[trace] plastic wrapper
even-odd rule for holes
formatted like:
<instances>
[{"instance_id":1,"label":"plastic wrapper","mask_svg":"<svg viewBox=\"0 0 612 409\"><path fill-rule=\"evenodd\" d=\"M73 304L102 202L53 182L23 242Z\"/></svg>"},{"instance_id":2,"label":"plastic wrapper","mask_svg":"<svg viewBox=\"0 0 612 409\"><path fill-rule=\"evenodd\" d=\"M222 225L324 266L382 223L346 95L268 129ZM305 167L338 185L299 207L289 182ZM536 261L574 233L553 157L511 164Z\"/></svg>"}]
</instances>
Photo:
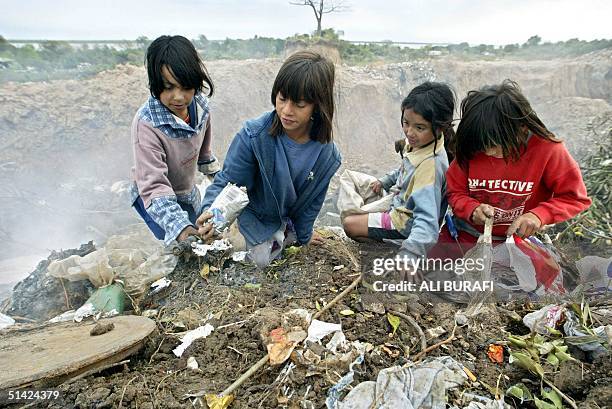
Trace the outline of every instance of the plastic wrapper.
<instances>
[{"instance_id":1,"label":"plastic wrapper","mask_svg":"<svg viewBox=\"0 0 612 409\"><path fill-rule=\"evenodd\" d=\"M233 223L244 208L248 205L249 201L245 187L239 187L233 184L228 183L215 199L208 210L213 215L212 220L216 233L219 234L223 233Z\"/></svg>"}]
</instances>

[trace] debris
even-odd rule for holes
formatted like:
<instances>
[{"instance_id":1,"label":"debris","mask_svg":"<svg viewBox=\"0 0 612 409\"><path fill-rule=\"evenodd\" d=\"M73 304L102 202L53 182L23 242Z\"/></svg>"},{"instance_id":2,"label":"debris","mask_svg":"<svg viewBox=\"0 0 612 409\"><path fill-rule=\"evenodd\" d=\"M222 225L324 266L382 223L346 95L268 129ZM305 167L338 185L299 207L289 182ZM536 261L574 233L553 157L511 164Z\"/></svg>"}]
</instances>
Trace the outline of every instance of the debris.
<instances>
[{"instance_id":1,"label":"debris","mask_svg":"<svg viewBox=\"0 0 612 409\"><path fill-rule=\"evenodd\" d=\"M463 326L467 324L468 323L468 319L465 315L465 314L459 311L455 313L455 323L459 326Z\"/></svg>"},{"instance_id":2,"label":"debris","mask_svg":"<svg viewBox=\"0 0 612 409\"><path fill-rule=\"evenodd\" d=\"M15 324L15 320L12 318L4 314L0 313L0 329L3 329Z\"/></svg>"},{"instance_id":3,"label":"debris","mask_svg":"<svg viewBox=\"0 0 612 409\"><path fill-rule=\"evenodd\" d=\"M523 317L523 323L531 330L543 335L549 334L551 330L555 330L560 322L565 319L567 310L566 306L563 304L559 305L553 304L545 306L534 312L527 314Z\"/></svg>"},{"instance_id":4,"label":"debris","mask_svg":"<svg viewBox=\"0 0 612 409\"><path fill-rule=\"evenodd\" d=\"M157 309L150 309L143 311L141 315L144 317L148 318L152 318L157 317L157 316L159 312Z\"/></svg>"},{"instance_id":5,"label":"debris","mask_svg":"<svg viewBox=\"0 0 612 409\"><path fill-rule=\"evenodd\" d=\"M344 309L339 312L339 314L345 316L350 316L356 314L350 309Z\"/></svg>"},{"instance_id":6,"label":"debris","mask_svg":"<svg viewBox=\"0 0 612 409\"><path fill-rule=\"evenodd\" d=\"M340 409L358 409L374 407L403 408L446 408L446 390L462 386L468 378L461 365L449 356L443 356L430 359L420 363L410 363L404 367L396 366L381 370L376 380L363 382L354 387L336 407Z\"/></svg>"},{"instance_id":7,"label":"debris","mask_svg":"<svg viewBox=\"0 0 612 409\"><path fill-rule=\"evenodd\" d=\"M111 331L115 328L115 326L113 322L99 322L91 329L90 334L92 336L96 336L101 335L107 333Z\"/></svg>"},{"instance_id":8,"label":"debris","mask_svg":"<svg viewBox=\"0 0 612 409\"><path fill-rule=\"evenodd\" d=\"M74 310L69 310L55 317L52 318L47 322L52 323L56 323L60 322L73 321L75 316L76 311Z\"/></svg>"},{"instance_id":9,"label":"debris","mask_svg":"<svg viewBox=\"0 0 612 409\"><path fill-rule=\"evenodd\" d=\"M342 263L342 265L337 265L333 267L333 271L338 271L344 268L345 267Z\"/></svg>"},{"instance_id":10,"label":"debris","mask_svg":"<svg viewBox=\"0 0 612 409\"><path fill-rule=\"evenodd\" d=\"M193 243L192 246L193 253L201 257L206 256L209 251L224 252L232 248L231 243L226 239L220 239L214 241L210 244L198 243Z\"/></svg>"},{"instance_id":11,"label":"debris","mask_svg":"<svg viewBox=\"0 0 612 409\"><path fill-rule=\"evenodd\" d=\"M239 187L233 183L228 183L217 196L208 209L208 212L212 214L212 222L215 228L215 232L218 234L222 234L226 229L228 229L242 211L249 203L249 199L247 194L246 187Z\"/></svg>"},{"instance_id":12,"label":"debris","mask_svg":"<svg viewBox=\"0 0 612 409\"><path fill-rule=\"evenodd\" d=\"M503 353L503 346L495 344L490 344L488 347L487 351L487 355L489 359L491 362L500 364L504 362Z\"/></svg>"},{"instance_id":13,"label":"debris","mask_svg":"<svg viewBox=\"0 0 612 409\"><path fill-rule=\"evenodd\" d=\"M153 295L158 293L165 288L169 287L172 282L172 281L166 278L167 277L163 277L158 280L154 281L151 285L151 290L150 295Z\"/></svg>"},{"instance_id":14,"label":"debris","mask_svg":"<svg viewBox=\"0 0 612 409\"><path fill-rule=\"evenodd\" d=\"M233 253L232 254L232 260L235 262L244 262L246 258L249 253L248 251L237 251Z\"/></svg>"},{"instance_id":15,"label":"debris","mask_svg":"<svg viewBox=\"0 0 612 409\"><path fill-rule=\"evenodd\" d=\"M227 409L234 399L234 395L225 395L205 394L206 402L209 409Z\"/></svg>"},{"instance_id":16,"label":"debris","mask_svg":"<svg viewBox=\"0 0 612 409\"><path fill-rule=\"evenodd\" d=\"M337 350L339 347L346 348L348 345L346 338L343 332L342 331L338 331L336 332L335 332L331 339L325 346L328 350L335 354L335 353L339 352Z\"/></svg>"},{"instance_id":17,"label":"debris","mask_svg":"<svg viewBox=\"0 0 612 409\"><path fill-rule=\"evenodd\" d=\"M317 320L318 319L313 319L308 329L308 335L307 340L313 342L319 341L326 336L337 331L341 331L341 324L330 323Z\"/></svg>"},{"instance_id":18,"label":"debris","mask_svg":"<svg viewBox=\"0 0 612 409\"><path fill-rule=\"evenodd\" d=\"M202 266L202 268L200 270L200 276L205 279L207 278L210 272L210 266L208 263L204 263Z\"/></svg>"},{"instance_id":19,"label":"debris","mask_svg":"<svg viewBox=\"0 0 612 409\"><path fill-rule=\"evenodd\" d=\"M575 262L579 275L579 281L583 286L586 291L592 289L596 291L603 292L612 290L612 257L606 259L598 256L587 256Z\"/></svg>"},{"instance_id":20,"label":"debris","mask_svg":"<svg viewBox=\"0 0 612 409\"><path fill-rule=\"evenodd\" d=\"M76 322L80 322L85 318L91 316L100 316L106 318L120 314L124 311L125 293L122 283L116 282L115 283L98 288L80 308L75 312L74 319Z\"/></svg>"},{"instance_id":21,"label":"debris","mask_svg":"<svg viewBox=\"0 0 612 409\"><path fill-rule=\"evenodd\" d=\"M173 352L177 357L181 357L183 353L191 344L195 340L201 338L205 338L213 332L214 328L211 324L207 323L206 325L202 326L190 331L186 332L181 338L182 343L173 350Z\"/></svg>"},{"instance_id":22,"label":"debris","mask_svg":"<svg viewBox=\"0 0 612 409\"><path fill-rule=\"evenodd\" d=\"M439 337L447 332L443 327L439 326L438 327L432 328L427 329L426 332L430 340L431 339L439 338Z\"/></svg>"},{"instance_id":23,"label":"debris","mask_svg":"<svg viewBox=\"0 0 612 409\"><path fill-rule=\"evenodd\" d=\"M338 407L338 402L341 392L349 385L353 382L354 378L354 371L353 366L363 364L364 356L362 352L349 366L349 372L343 376L328 392L326 400L326 405L328 409L334 409Z\"/></svg>"},{"instance_id":24,"label":"debris","mask_svg":"<svg viewBox=\"0 0 612 409\"><path fill-rule=\"evenodd\" d=\"M187 359L186 367L191 370L196 371L199 369L199 365L196 359L192 356Z\"/></svg>"}]
</instances>

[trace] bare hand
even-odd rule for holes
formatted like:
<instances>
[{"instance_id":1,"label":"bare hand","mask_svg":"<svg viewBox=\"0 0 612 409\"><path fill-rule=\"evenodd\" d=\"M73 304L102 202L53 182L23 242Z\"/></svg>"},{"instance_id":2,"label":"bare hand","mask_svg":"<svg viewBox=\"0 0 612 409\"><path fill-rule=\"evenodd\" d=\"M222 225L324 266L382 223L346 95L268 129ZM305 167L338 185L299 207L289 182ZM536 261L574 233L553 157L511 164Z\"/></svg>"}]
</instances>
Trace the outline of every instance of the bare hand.
<instances>
[{"instance_id":1,"label":"bare hand","mask_svg":"<svg viewBox=\"0 0 612 409\"><path fill-rule=\"evenodd\" d=\"M542 222L534 213L528 212L515 219L506 232L507 236L510 236L516 233L519 237L528 237L532 235L541 230L542 226Z\"/></svg>"},{"instance_id":2,"label":"bare hand","mask_svg":"<svg viewBox=\"0 0 612 409\"><path fill-rule=\"evenodd\" d=\"M487 218L492 218L494 215L494 208L487 204L480 204L473 212L471 216L472 222L477 225L484 225Z\"/></svg>"},{"instance_id":3,"label":"bare hand","mask_svg":"<svg viewBox=\"0 0 612 409\"><path fill-rule=\"evenodd\" d=\"M370 186L372 189L374 193L379 194L381 193L382 187L382 181L381 183L378 179L370 184Z\"/></svg>"},{"instance_id":4,"label":"bare hand","mask_svg":"<svg viewBox=\"0 0 612 409\"><path fill-rule=\"evenodd\" d=\"M209 212L205 212L201 215L200 215L196 221L196 225L198 228L198 233L200 237L201 237L203 241L207 242L211 240L214 234L214 228L213 223L209 220L214 216Z\"/></svg>"},{"instance_id":5,"label":"bare hand","mask_svg":"<svg viewBox=\"0 0 612 409\"><path fill-rule=\"evenodd\" d=\"M190 236L199 236L198 230L196 230L193 226L189 225L189 226L185 227L177 237L177 241L180 242L185 241Z\"/></svg>"},{"instance_id":6,"label":"bare hand","mask_svg":"<svg viewBox=\"0 0 612 409\"><path fill-rule=\"evenodd\" d=\"M311 245L322 245L325 241L324 237L317 232L315 231L313 231L311 238L308 244Z\"/></svg>"}]
</instances>

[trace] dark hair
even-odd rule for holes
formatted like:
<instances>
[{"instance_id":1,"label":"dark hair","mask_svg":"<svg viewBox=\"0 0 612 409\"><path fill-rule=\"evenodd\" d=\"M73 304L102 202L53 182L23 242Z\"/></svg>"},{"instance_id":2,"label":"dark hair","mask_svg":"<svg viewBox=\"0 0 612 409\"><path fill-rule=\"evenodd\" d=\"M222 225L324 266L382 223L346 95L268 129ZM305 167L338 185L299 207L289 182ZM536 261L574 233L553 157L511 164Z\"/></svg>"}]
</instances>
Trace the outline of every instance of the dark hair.
<instances>
[{"instance_id":1,"label":"dark hair","mask_svg":"<svg viewBox=\"0 0 612 409\"><path fill-rule=\"evenodd\" d=\"M208 92L207 96L212 96L214 89L212 82L204 64L192 43L186 38L182 36L169 36L165 35L157 38L148 47L145 58L145 65L147 69L149 82L149 87L151 95L158 99L164 88L164 84L161 70L165 64L174 78L183 87L189 89L195 89L197 93L203 90L203 82L207 84Z\"/></svg>"},{"instance_id":2,"label":"dark hair","mask_svg":"<svg viewBox=\"0 0 612 409\"><path fill-rule=\"evenodd\" d=\"M450 162L453 157L450 146L453 142L455 133L452 125L455 103L455 96L452 90L447 84L428 81L412 89L408 96L403 101L401 105L401 120L403 126L404 110L411 109L422 117L431 124L434 137L434 142L433 151L435 152L437 145L439 139L444 135L445 143L445 147Z\"/></svg>"},{"instance_id":3,"label":"dark hair","mask_svg":"<svg viewBox=\"0 0 612 409\"><path fill-rule=\"evenodd\" d=\"M333 136L332 125L334 110L333 90L335 74L334 64L327 58L317 53L310 51L301 51L293 54L287 58L281 67L275 79L271 94L271 102L275 107L276 97L279 92L285 97L295 102L302 100L314 104L313 121L310 132L311 139L324 143L332 142ZM270 132L272 136L278 136L283 132L282 123L275 113Z\"/></svg>"},{"instance_id":4,"label":"dark hair","mask_svg":"<svg viewBox=\"0 0 612 409\"><path fill-rule=\"evenodd\" d=\"M475 154L497 146L502 148L503 156L506 160L510 159L517 161L526 148L530 132L540 137L555 142L561 142L546 127L538 117L525 97L516 82L506 79L500 85L486 86L477 91L472 89L461 103L461 119L457 129L455 151L457 161L462 168L467 168L468 162Z\"/></svg>"}]
</instances>

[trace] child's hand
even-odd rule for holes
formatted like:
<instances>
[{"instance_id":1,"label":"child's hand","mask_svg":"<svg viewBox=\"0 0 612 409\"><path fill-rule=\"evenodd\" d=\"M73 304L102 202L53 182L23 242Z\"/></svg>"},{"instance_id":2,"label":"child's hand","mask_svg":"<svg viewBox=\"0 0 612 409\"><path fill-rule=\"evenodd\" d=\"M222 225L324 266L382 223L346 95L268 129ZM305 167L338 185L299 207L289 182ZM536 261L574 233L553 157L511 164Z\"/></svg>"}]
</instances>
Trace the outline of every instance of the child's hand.
<instances>
[{"instance_id":1,"label":"child's hand","mask_svg":"<svg viewBox=\"0 0 612 409\"><path fill-rule=\"evenodd\" d=\"M325 240L323 236L317 232L313 230L313 232L310 240L308 244L311 245L321 245L323 244Z\"/></svg>"},{"instance_id":2,"label":"child's hand","mask_svg":"<svg viewBox=\"0 0 612 409\"><path fill-rule=\"evenodd\" d=\"M381 193L382 187L382 181L381 183L378 179L370 184L370 186L372 189L374 193L379 194Z\"/></svg>"},{"instance_id":3,"label":"child's hand","mask_svg":"<svg viewBox=\"0 0 612 409\"><path fill-rule=\"evenodd\" d=\"M190 236L199 236L198 230L197 230L192 226L186 226L181 232L178 236L177 238L177 242L181 242L186 240Z\"/></svg>"},{"instance_id":4,"label":"child's hand","mask_svg":"<svg viewBox=\"0 0 612 409\"><path fill-rule=\"evenodd\" d=\"M487 204L480 204L473 212L471 216L472 222L477 225L484 225L487 218L490 218L494 216L494 208Z\"/></svg>"},{"instance_id":5,"label":"child's hand","mask_svg":"<svg viewBox=\"0 0 612 409\"><path fill-rule=\"evenodd\" d=\"M534 213L528 212L515 219L506 232L507 236L510 236L516 233L519 237L526 237L530 236L534 234L540 230L542 226L542 222Z\"/></svg>"},{"instance_id":6,"label":"child's hand","mask_svg":"<svg viewBox=\"0 0 612 409\"><path fill-rule=\"evenodd\" d=\"M206 242L212 238L214 234L214 230L212 222L208 221L214 216L209 212L205 212L201 215L200 215L196 221L196 225L198 228L198 233L202 239L202 240Z\"/></svg>"}]
</instances>

